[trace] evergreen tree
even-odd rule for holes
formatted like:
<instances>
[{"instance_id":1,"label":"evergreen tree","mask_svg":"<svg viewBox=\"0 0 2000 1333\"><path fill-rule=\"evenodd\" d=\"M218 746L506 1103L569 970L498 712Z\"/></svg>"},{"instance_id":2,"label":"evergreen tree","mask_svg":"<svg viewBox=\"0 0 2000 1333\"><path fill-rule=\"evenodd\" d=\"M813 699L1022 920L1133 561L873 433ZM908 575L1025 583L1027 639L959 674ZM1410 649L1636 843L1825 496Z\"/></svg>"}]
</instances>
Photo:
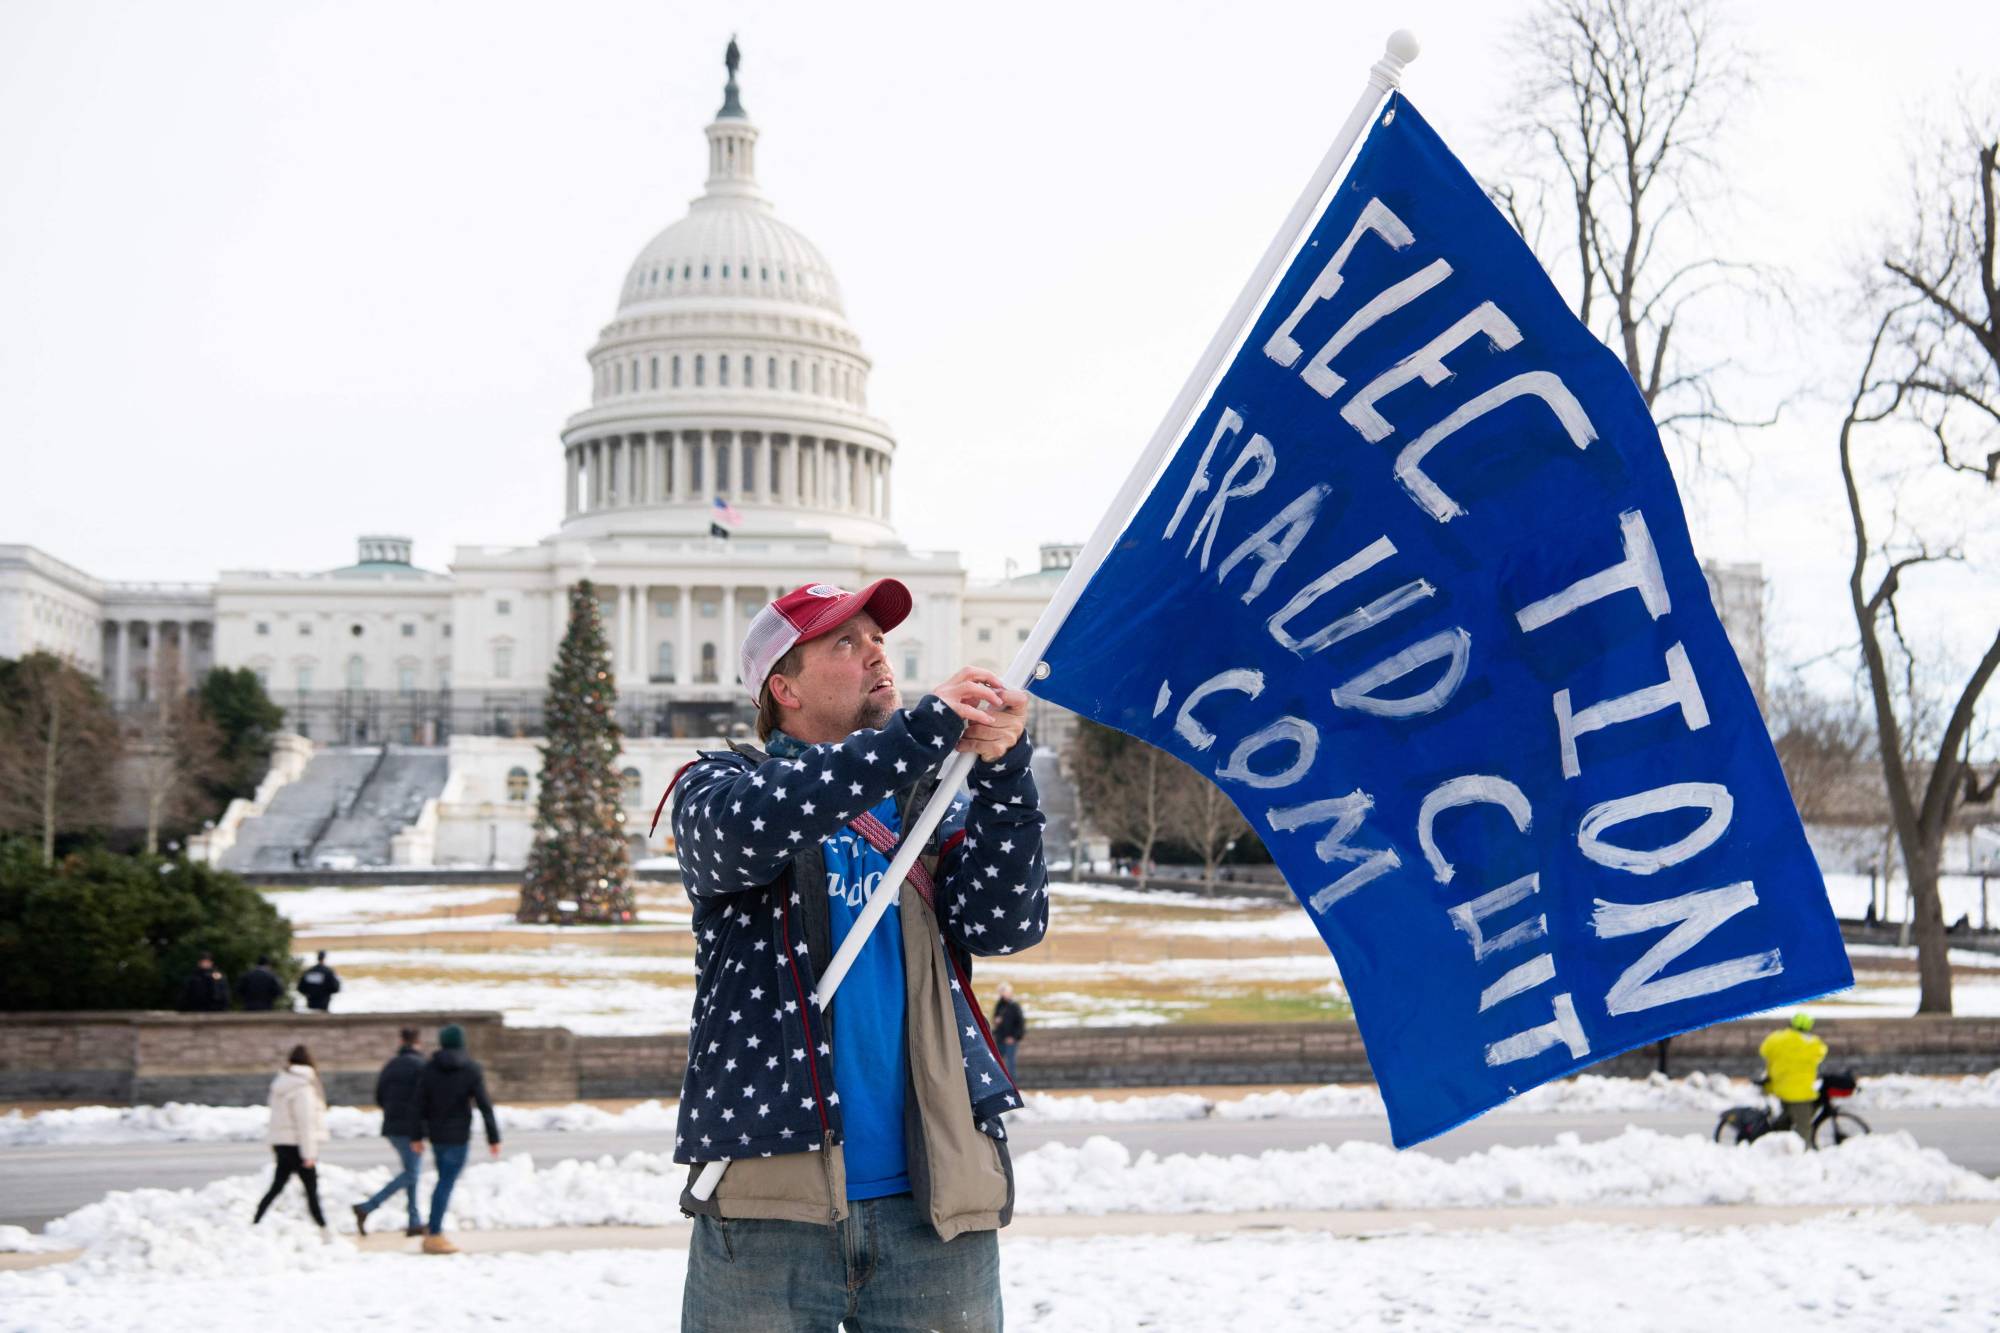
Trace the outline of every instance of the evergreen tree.
<instances>
[{"instance_id":1,"label":"evergreen tree","mask_svg":"<svg viewBox=\"0 0 2000 1333\"><path fill-rule=\"evenodd\" d=\"M571 589L568 629L551 672L544 710L545 733L536 824L517 917L522 922L550 922L569 916L592 922L629 921L634 913L619 769L620 733L613 716L615 693L597 593L586 579Z\"/></svg>"}]
</instances>

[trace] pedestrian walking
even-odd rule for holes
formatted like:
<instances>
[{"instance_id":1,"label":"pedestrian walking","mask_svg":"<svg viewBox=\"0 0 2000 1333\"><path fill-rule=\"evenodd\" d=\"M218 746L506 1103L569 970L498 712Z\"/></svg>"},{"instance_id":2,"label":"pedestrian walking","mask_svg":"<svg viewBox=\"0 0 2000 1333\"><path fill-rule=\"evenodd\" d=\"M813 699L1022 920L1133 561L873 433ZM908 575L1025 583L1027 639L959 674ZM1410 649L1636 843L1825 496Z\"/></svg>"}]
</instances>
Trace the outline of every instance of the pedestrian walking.
<instances>
[{"instance_id":1,"label":"pedestrian walking","mask_svg":"<svg viewBox=\"0 0 2000 1333\"><path fill-rule=\"evenodd\" d=\"M220 1012L229 1009L230 989L227 980L215 964L211 955L204 952L184 984L178 1008L185 1012Z\"/></svg>"},{"instance_id":2,"label":"pedestrian walking","mask_svg":"<svg viewBox=\"0 0 2000 1333\"><path fill-rule=\"evenodd\" d=\"M272 1011L285 990L284 984L273 969L269 956L260 956L255 966L240 977L236 986L245 1011L263 1012Z\"/></svg>"},{"instance_id":3,"label":"pedestrian walking","mask_svg":"<svg viewBox=\"0 0 2000 1333\"><path fill-rule=\"evenodd\" d=\"M359 1234L365 1235L368 1215L399 1192L405 1193L407 1217L405 1236L423 1236L424 1228L418 1211L418 1192L422 1163L422 1152L412 1144L419 1131L413 1116L412 1098L424 1068L424 1059L416 1044L420 1035L415 1027L403 1027L399 1033L401 1046L379 1071L373 1100L384 1111L380 1134L388 1139L401 1164L401 1171L370 1199L352 1206Z\"/></svg>"},{"instance_id":4,"label":"pedestrian walking","mask_svg":"<svg viewBox=\"0 0 2000 1333\"><path fill-rule=\"evenodd\" d=\"M467 1056L463 1029L450 1024L439 1031L439 1048L421 1070L406 1104L413 1133L411 1148L420 1158L426 1141L433 1143L437 1176L431 1198L423 1251L428 1254L451 1254L459 1249L444 1235L444 1222L452 1190L467 1158L471 1134L471 1113L475 1104L481 1116L491 1157L499 1157L501 1136L479 1063Z\"/></svg>"},{"instance_id":5,"label":"pedestrian walking","mask_svg":"<svg viewBox=\"0 0 2000 1333\"><path fill-rule=\"evenodd\" d=\"M293 1046L285 1067L273 1079L269 1094L269 1139L276 1160L272 1184L257 1206L252 1225L260 1221L294 1174L302 1180L311 1216L324 1235L329 1235L319 1199L316 1167L318 1148L326 1139L325 1096L315 1065L306 1045Z\"/></svg>"},{"instance_id":6,"label":"pedestrian walking","mask_svg":"<svg viewBox=\"0 0 2000 1333\"><path fill-rule=\"evenodd\" d=\"M316 963L301 975L297 988L304 997L310 1011L328 1012L332 996L341 990L341 982L336 972L326 961L326 951L318 951Z\"/></svg>"},{"instance_id":7,"label":"pedestrian walking","mask_svg":"<svg viewBox=\"0 0 2000 1333\"><path fill-rule=\"evenodd\" d=\"M998 988L993 1017L993 1032L1005 1068L1010 1079L1017 1079L1015 1065L1017 1050L1025 1031L1025 1018L1022 1006L1015 1000L1012 985L1003 981Z\"/></svg>"}]
</instances>

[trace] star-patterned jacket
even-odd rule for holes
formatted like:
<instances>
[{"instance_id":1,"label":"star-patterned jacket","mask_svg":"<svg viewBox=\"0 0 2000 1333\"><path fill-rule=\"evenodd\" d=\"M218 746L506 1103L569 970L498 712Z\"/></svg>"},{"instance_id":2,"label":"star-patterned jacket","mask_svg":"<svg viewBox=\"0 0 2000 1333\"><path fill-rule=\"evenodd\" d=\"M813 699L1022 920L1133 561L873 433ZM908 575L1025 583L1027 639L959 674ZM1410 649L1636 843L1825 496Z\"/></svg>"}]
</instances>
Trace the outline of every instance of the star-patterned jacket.
<instances>
[{"instance_id":1,"label":"star-patterned jacket","mask_svg":"<svg viewBox=\"0 0 2000 1333\"><path fill-rule=\"evenodd\" d=\"M684 1163L809 1151L842 1141L841 1109L833 1075L833 1024L810 997L833 952L821 841L890 796L897 797L901 828L913 820L964 725L942 701L928 695L875 730L859 730L838 743L804 745L780 734L762 763L739 751L705 752L679 775L671 792L674 830L684 885L694 907L697 987L674 1157ZM971 1114L984 1134L1004 1140L1000 1114L1020 1106L970 985L970 955L1009 954L1041 941L1048 921L1047 879L1029 744L1025 738L996 763L976 762L968 788L935 830L925 861L932 869Z\"/></svg>"}]
</instances>

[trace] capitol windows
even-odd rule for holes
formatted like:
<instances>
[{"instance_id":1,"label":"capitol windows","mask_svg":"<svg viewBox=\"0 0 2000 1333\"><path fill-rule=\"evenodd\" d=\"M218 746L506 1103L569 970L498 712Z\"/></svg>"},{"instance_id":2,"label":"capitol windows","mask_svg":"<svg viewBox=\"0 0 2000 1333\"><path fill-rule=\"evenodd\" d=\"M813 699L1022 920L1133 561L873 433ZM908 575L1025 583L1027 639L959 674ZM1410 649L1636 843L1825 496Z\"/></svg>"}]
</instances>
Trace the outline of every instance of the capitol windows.
<instances>
[{"instance_id":1,"label":"capitol windows","mask_svg":"<svg viewBox=\"0 0 2000 1333\"><path fill-rule=\"evenodd\" d=\"M298 626L298 633L299 637L310 637L312 632L312 627L310 622L301 622Z\"/></svg>"},{"instance_id":2,"label":"capitol windows","mask_svg":"<svg viewBox=\"0 0 2000 1333\"><path fill-rule=\"evenodd\" d=\"M358 654L349 657L346 664L346 687L351 690L360 690L366 687L366 663L364 658Z\"/></svg>"},{"instance_id":3,"label":"capitol windows","mask_svg":"<svg viewBox=\"0 0 2000 1333\"><path fill-rule=\"evenodd\" d=\"M705 619L714 619L718 613L720 603L709 599L704 599L698 603L698 614Z\"/></svg>"},{"instance_id":4,"label":"capitol windows","mask_svg":"<svg viewBox=\"0 0 2000 1333\"><path fill-rule=\"evenodd\" d=\"M718 357L718 383L720 387L727 387L729 383L730 360L726 355Z\"/></svg>"},{"instance_id":5,"label":"capitol windows","mask_svg":"<svg viewBox=\"0 0 2000 1333\"><path fill-rule=\"evenodd\" d=\"M760 281L768 282L770 279L770 274L768 266L762 266L759 270Z\"/></svg>"},{"instance_id":6,"label":"capitol windows","mask_svg":"<svg viewBox=\"0 0 2000 1333\"><path fill-rule=\"evenodd\" d=\"M503 680L512 679L513 650L510 644L496 644L493 648L493 675L495 679Z\"/></svg>"},{"instance_id":7,"label":"capitol windows","mask_svg":"<svg viewBox=\"0 0 2000 1333\"><path fill-rule=\"evenodd\" d=\"M747 354L743 357L742 370L742 382L745 388L754 387L754 358Z\"/></svg>"},{"instance_id":8,"label":"capitol windows","mask_svg":"<svg viewBox=\"0 0 2000 1333\"><path fill-rule=\"evenodd\" d=\"M627 804L640 802L642 795L642 776L640 770L635 767L627 767L621 770L621 795Z\"/></svg>"},{"instance_id":9,"label":"capitol windows","mask_svg":"<svg viewBox=\"0 0 2000 1333\"><path fill-rule=\"evenodd\" d=\"M811 379L812 394L819 395L822 391L822 375L820 363L814 362L812 366Z\"/></svg>"},{"instance_id":10,"label":"capitol windows","mask_svg":"<svg viewBox=\"0 0 2000 1333\"><path fill-rule=\"evenodd\" d=\"M260 666L252 668L261 688L268 690L270 683L269 668Z\"/></svg>"},{"instance_id":11,"label":"capitol windows","mask_svg":"<svg viewBox=\"0 0 2000 1333\"><path fill-rule=\"evenodd\" d=\"M721 277L726 280L730 275L730 265L725 263L721 267Z\"/></svg>"},{"instance_id":12,"label":"capitol windows","mask_svg":"<svg viewBox=\"0 0 2000 1333\"><path fill-rule=\"evenodd\" d=\"M398 665L397 684L398 693L406 695L414 693L417 687L417 667L413 664L404 663Z\"/></svg>"},{"instance_id":13,"label":"capitol windows","mask_svg":"<svg viewBox=\"0 0 2000 1333\"><path fill-rule=\"evenodd\" d=\"M405 638L411 638L415 637L416 627L414 623L406 622L400 626L401 636Z\"/></svg>"},{"instance_id":14,"label":"capitol windows","mask_svg":"<svg viewBox=\"0 0 2000 1333\"><path fill-rule=\"evenodd\" d=\"M264 637L269 635L270 631L269 623L260 621L255 623L255 632L257 636Z\"/></svg>"},{"instance_id":15,"label":"capitol windows","mask_svg":"<svg viewBox=\"0 0 2000 1333\"><path fill-rule=\"evenodd\" d=\"M663 682L672 682L674 678L674 654L673 645L669 642L662 642L657 646L654 679Z\"/></svg>"},{"instance_id":16,"label":"capitol windows","mask_svg":"<svg viewBox=\"0 0 2000 1333\"><path fill-rule=\"evenodd\" d=\"M681 384L681 359L679 355L674 355L671 362L670 380L672 387L678 388Z\"/></svg>"},{"instance_id":17,"label":"capitol windows","mask_svg":"<svg viewBox=\"0 0 2000 1333\"><path fill-rule=\"evenodd\" d=\"M982 643L987 643L992 641L992 631L990 627L982 627L977 630L977 640Z\"/></svg>"},{"instance_id":18,"label":"capitol windows","mask_svg":"<svg viewBox=\"0 0 2000 1333\"><path fill-rule=\"evenodd\" d=\"M511 614L511 600L506 598L496 599L495 606L495 615L506 616Z\"/></svg>"},{"instance_id":19,"label":"capitol windows","mask_svg":"<svg viewBox=\"0 0 2000 1333\"><path fill-rule=\"evenodd\" d=\"M774 389L778 388L778 363L776 357L770 357L767 362L767 388Z\"/></svg>"},{"instance_id":20,"label":"capitol windows","mask_svg":"<svg viewBox=\"0 0 2000 1333\"><path fill-rule=\"evenodd\" d=\"M614 364L614 393L622 393L624 389L623 376L623 363Z\"/></svg>"},{"instance_id":21,"label":"capitol windows","mask_svg":"<svg viewBox=\"0 0 2000 1333\"><path fill-rule=\"evenodd\" d=\"M309 692L313 687L313 667L308 664L301 664L295 668L295 686L298 692L303 693Z\"/></svg>"},{"instance_id":22,"label":"capitol windows","mask_svg":"<svg viewBox=\"0 0 2000 1333\"><path fill-rule=\"evenodd\" d=\"M799 362L795 359L790 362L789 375L789 388L796 393L800 387Z\"/></svg>"},{"instance_id":23,"label":"capitol windows","mask_svg":"<svg viewBox=\"0 0 2000 1333\"><path fill-rule=\"evenodd\" d=\"M364 627L357 623L350 626L350 635L353 637L361 637L364 632Z\"/></svg>"},{"instance_id":24,"label":"capitol windows","mask_svg":"<svg viewBox=\"0 0 2000 1333\"><path fill-rule=\"evenodd\" d=\"M451 623L447 622L441 626L440 632L442 637L448 639L452 637L453 627Z\"/></svg>"},{"instance_id":25,"label":"capitol windows","mask_svg":"<svg viewBox=\"0 0 2000 1333\"><path fill-rule=\"evenodd\" d=\"M904 649L903 668L903 675L906 680L914 680L919 676L921 665L921 647L917 644L906 644Z\"/></svg>"},{"instance_id":26,"label":"capitol windows","mask_svg":"<svg viewBox=\"0 0 2000 1333\"><path fill-rule=\"evenodd\" d=\"M649 366L649 388L657 390L660 386L660 364L658 356L650 357Z\"/></svg>"},{"instance_id":27,"label":"capitol windows","mask_svg":"<svg viewBox=\"0 0 2000 1333\"><path fill-rule=\"evenodd\" d=\"M703 643L701 650L701 662L698 683L717 684L716 663L717 656L715 643Z\"/></svg>"},{"instance_id":28,"label":"capitol windows","mask_svg":"<svg viewBox=\"0 0 2000 1333\"><path fill-rule=\"evenodd\" d=\"M507 771L506 786L507 799L511 802L525 802L528 794L529 776L524 767L516 766Z\"/></svg>"},{"instance_id":29,"label":"capitol windows","mask_svg":"<svg viewBox=\"0 0 2000 1333\"><path fill-rule=\"evenodd\" d=\"M696 354L693 360L693 382L696 387L702 387L704 383L704 355Z\"/></svg>"},{"instance_id":30,"label":"capitol windows","mask_svg":"<svg viewBox=\"0 0 2000 1333\"><path fill-rule=\"evenodd\" d=\"M703 278L706 279L710 277L710 266L705 263L702 267L701 273Z\"/></svg>"}]
</instances>

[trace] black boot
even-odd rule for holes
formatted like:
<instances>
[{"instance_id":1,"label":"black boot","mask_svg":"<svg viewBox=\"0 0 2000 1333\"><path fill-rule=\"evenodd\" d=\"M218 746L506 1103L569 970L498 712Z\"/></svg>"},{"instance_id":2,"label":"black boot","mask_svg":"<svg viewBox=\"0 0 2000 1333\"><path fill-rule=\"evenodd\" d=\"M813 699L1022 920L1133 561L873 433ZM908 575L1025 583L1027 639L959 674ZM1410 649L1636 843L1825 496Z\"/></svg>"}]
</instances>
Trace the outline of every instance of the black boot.
<instances>
[{"instance_id":1,"label":"black boot","mask_svg":"<svg viewBox=\"0 0 2000 1333\"><path fill-rule=\"evenodd\" d=\"M366 1236L366 1222L368 1214L364 1207L358 1204L351 1207L356 1221L358 1235Z\"/></svg>"}]
</instances>

